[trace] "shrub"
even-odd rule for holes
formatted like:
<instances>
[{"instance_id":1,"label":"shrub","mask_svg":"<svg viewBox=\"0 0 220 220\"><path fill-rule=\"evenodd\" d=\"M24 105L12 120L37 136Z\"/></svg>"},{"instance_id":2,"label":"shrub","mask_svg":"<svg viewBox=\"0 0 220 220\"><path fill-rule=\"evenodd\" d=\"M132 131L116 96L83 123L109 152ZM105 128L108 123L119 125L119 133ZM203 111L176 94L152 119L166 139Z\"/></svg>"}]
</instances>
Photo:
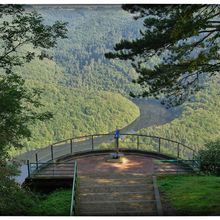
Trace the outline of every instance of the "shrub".
<instances>
[{"instance_id":1,"label":"shrub","mask_svg":"<svg viewBox=\"0 0 220 220\"><path fill-rule=\"evenodd\" d=\"M38 199L35 195L28 190L23 188L12 179L12 177L16 172L12 166L8 166L0 162L0 216L3 215L11 216L12 215L16 216L19 215L29 215L30 213L30 209L34 206Z\"/></svg>"},{"instance_id":2,"label":"shrub","mask_svg":"<svg viewBox=\"0 0 220 220\"><path fill-rule=\"evenodd\" d=\"M200 170L204 172L209 174L220 175L220 140L217 141L208 143L205 145L205 149L199 151L198 154L198 158L200 165Z\"/></svg>"}]
</instances>

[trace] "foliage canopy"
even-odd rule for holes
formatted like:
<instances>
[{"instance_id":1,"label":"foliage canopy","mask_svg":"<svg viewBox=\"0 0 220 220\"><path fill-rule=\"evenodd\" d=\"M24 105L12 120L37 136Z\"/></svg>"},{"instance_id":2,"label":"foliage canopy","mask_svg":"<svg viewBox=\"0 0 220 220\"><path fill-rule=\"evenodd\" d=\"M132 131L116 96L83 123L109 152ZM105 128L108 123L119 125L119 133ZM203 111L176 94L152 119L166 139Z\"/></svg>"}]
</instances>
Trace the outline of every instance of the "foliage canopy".
<instances>
[{"instance_id":1,"label":"foliage canopy","mask_svg":"<svg viewBox=\"0 0 220 220\"><path fill-rule=\"evenodd\" d=\"M217 141L208 143L205 145L205 149L200 150L198 153L198 159L200 163L200 169L206 173L218 175L220 175L220 140Z\"/></svg>"},{"instance_id":2,"label":"foliage canopy","mask_svg":"<svg viewBox=\"0 0 220 220\"><path fill-rule=\"evenodd\" d=\"M0 193L1 197L0 202L0 215L3 216L7 216L30 215L30 210L38 204L38 197L35 195L29 190L23 187L22 187L11 178L12 174L16 174L14 165L9 166L5 166L0 163Z\"/></svg>"},{"instance_id":3,"label":"foliage canopy","mask_svg":"<svg viewBox=\"0 0 220 220\"><path fill-rule=\"evenodd\" d=\"M58 21L54 24L50 26L43 23L43 18L36 12L26 12L22 6L18 5L0 5L0 67L1 71L0 80L0 100L1 104L0 111L0 127L1 131L0 140L0 156L1 158L6 156L6 146L12 144L16 147L19 146L18 142L20 138L26 137L30 137L31 133L27 126L30 122L32 123L37 120L44 120L52 117L51 113L47 112L37 114L36 109L41 105L39 101L40 90L29 90L25 87L23 78L14 72L13 67L22 65L33 60L36 56L42 59L46 56L45 52L41 49L47 49L56 46L56 42L58 38L66 38L66 24ZM36 55L35 50L41 51Z\"/></svg>"},{"instance_id":4,"label":"foliage canopy","mask_svg":"<svg viewBox=\"0 0 220 220\"><path fill-rule=\"evenodd\" d=\"M66 38L66 31L67 33L66 25L67 23L56 21L53 25L49 26L44 24L42 16L35 11L29 12L25 12L24 8L20 5L0 5L0 17L1 21L0 26L0 42L1 46L0 53L0 67L6 70L6 73L10 73L12 71L12 67L16 66L20 66L27 62L29 62L37 56L42 59L47 56L44 50L41 50L38 55L33 49L47 49L54 47L58 38ZM30 49L21 51L21 48L26 45L32 46L32 50Z\"/></svg>"},{"instance_id":5,"label":"foliage canopy","mask_svg":"<svg viewBox=\"0 0 220 220\"><path fill-rule=\"evenodd\" d=\"M108 58L118 58L124 60L131 60L132 64L139 76L134 82L140 84L144 90L142 94L130 94L134 96L153 96L157 98L162 96L169 106L177 105L181 104L202 87L204 76L211 76L220 70L219 54L220 40L220 5L124 5L123 9L135 14L135 19L143 19L144 29L140 30L141 37L134 40L123 40L114 46L115 52L104 54ZM147 65L151 59L156 56L160 57L161 61L152 68Z\"/></svg>"},{"instance_id":6,"label":"foliage canopy","mask_svg":"<svg viewBox=\"0 0 220 220\"><path fill-rule=\"evenodd\" d=\"M219 97L219 92L220 74L212 77L206 84L206 88L200 91L195 94L193 102L185 102L182 106L182 112L180 116L169 123L162 125L156 125L146 128L142 129L140 132L144 134L148 133L147 134L159 136L178 141L192 147L197 151L203 148L205 144L219 139L220 133L219 129L220 123L219 110L220 106Z\"/></svg>"}]
</instances>

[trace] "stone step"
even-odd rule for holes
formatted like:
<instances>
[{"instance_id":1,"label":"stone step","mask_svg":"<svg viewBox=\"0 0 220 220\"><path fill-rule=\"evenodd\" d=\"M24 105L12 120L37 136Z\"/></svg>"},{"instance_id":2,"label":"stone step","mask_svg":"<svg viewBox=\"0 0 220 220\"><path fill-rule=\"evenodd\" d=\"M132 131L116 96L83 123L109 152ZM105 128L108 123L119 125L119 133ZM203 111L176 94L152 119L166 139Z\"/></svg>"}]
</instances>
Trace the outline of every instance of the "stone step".
<instances>
[{"instance_id":1,"label":"stone step","mask_svg":"<svg viewBox=\"0 0 220 220\"><path fill-rule=\"evenodd\" d=\"M167 172L172 171L170 172L175 171L188 171L188 170L180 168L157 168L154 170L158 171L162 171Z\"/></svg>"},{"instance_id":2,"label":"stone step","mask_svg":"<svg viewBox=\"0 0 220 220\"><path fill-rule=\"evenodd\" d=\"M153 165L155 166L158 167L156 166L165 167L178 167L189 168L191 167L187 164L185 164L179 163L181 164L173 163L161 163Z\"/></svg>"},{"instance_id":3,"label":"stone step","mask_svg":"<svg viewBox=\"0 0 220 220\"><path fill-rule=\"evenodd\" d=\"M156 202L154 201L140 200L142 201L131 201L133 202L127 201L120 201L116 202L108 201L97 202L83 203L78 202L78 213L93 212L109 212L113 213L130 211L137 212L155 212L156 210Z\"/></svg>"},{"instance_id":4,"label":"stone step","mask_svg":"<svg viewBox=\"0 0 220 220\"><path fill-rule=\"evenodd\" d=\"M179 166L172 164L167 164L169 165L159 164L161 165L156 165L154 166L154 170L157 174L158 172L161 173L159 172L164 173L174 173L178 172L185 173L190 172L193 170L188 166L187 165L185 166L179 165Z\"/></svg>"},{"instance_id":5,"label":"stone step","mask_svg":"<svg viewBox=\"0 0 220 220\"><path fill-rule=\"evenodd\" d=\"M126 173L110 172L112 173L106 172L100 172L84 174L80 174L80 171L79 173L78 172L79 176L79 177L83 179L84 178L107 178L114 179L121 178L125 179L142 178L149 178L149 179L153 177L151 175L147 175L144 173Z\"/></svg>"},{"instance_id":6,"label":"stone step","mask_svg":"<svg viewBox=\"0 0 220 220\"><path fill-rule=\"evenodd\" d=\"M171 171L167 172L169 171L165 171L163 172L156 172L156 175L160 175L173 174L187 174L190 172L188 171Z\"/></svg>"},{"instance_id":7,"label":"stone step","mask_svg":"<svg viewBox=\"0 0 220 220\"><path fill-rule=\"evenodd\" d=\"M128 211L118 211L114 212L110 211L100 212L101 211L94 212L96 211L90 212L85 212L85 211L82 213L77 213L78 216L156 216L158 215L156 211L147 211L149 212L142 210L138 210L132 211L126 210Z\"/></svg>"},{"instance_id":8,"label":"stone step","mask_svg":"<svg viewBox=\"0 0 220 220\"><path fill-rule=\"evenodd\" d=\"M178 168L176 167L183 168L191 168L187 165L177 165L171 164L173 165L167 164L156 164L158 165L154 165L154 167L160 167L173 168Z\"/></svg>"},{"instance_id":9,"label":"stone step","mask_svg":"<svg viewBox=\"0 0 220 220\"><path fill-rule=\"evenodd\" d=\"M141 178L123 179L122 177L118 178L81 178L80 176L79 180L80 182L80 186L104 185L130 185L147 184L152 184L152 178Z\"/></svg>"},{"instance_id":10,"label":"stone step","mask_svg":"<svg viewBox=\"0 0 220 220\"><path fill-rule=\"evenodd\" d=\"M152 192L121 192L103 193L81 193L79 197L79 201L87 202L88 201L106 201L108 198L108 201L121 201L128 200L126 201L137 200L154 200L155 198L153 190Z\"/></svg>"},{"instance_id":11,"label":"stone step","mask_svg":"<svg viewBox=\"0 0 220 220\"><path fill-rule=\"evenodd\" d=\"M153 190L153 185L148 185L144 184L140 185L141 184L137 185L117 185L107 186L109 185L101 186L97 185L89 186L84 187L79 184L79 192L82 193L105 193L122 192L148 192Z\"/></svg>"}]
</instances>

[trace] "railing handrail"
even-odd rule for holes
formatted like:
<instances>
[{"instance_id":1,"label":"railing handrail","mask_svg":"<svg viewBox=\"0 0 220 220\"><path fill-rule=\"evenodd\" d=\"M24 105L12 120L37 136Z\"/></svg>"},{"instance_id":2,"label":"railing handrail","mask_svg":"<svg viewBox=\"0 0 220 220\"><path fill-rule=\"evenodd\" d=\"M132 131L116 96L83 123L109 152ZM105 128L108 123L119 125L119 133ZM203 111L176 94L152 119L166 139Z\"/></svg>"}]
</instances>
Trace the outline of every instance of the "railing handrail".
<instances>
[{"instance_id":1,"label":"railing handrail","mask_svg":"<svg viewBox=\"0 0 220 220\"><path fill-rule=\"evenodd\" d=\"M137 136L144 137L155 138L164 140L175 143L180 144L185 147L193 151L195 151L195 150L188 146L178 141L174 140L173 140L159 136L151 135L141 134L125 133L120 133L121 136L125 135L132 136ZM115 133L99 133L95 134L92 134L88 135L78 136L66 139L56 142L50 145L54 145L53 146L61 143L79 139L93 137L91 136L96 137L109 135L113 135Z\"/></svg>"},{"instance_id":2,"label":"railing handrail","mask_svg":"<svg viewBox=\"0 0 220 220\"><path fill-rule=\"evenodd\" d=\"M75 162L54 162L56 163L52 162L48 161L50 162L37 162L39 163L34 162L30 162L30 166L32 164L75 164Z\"/></svg>"},{"instance_id":3,"label":"railing handrail","mask_svg":"<svg viewBox=\"0 0 220 220\"><path fill-rule=\"evenodd\" d=\"M124 135L134 136L145 137L147 137L152 138L165 140L171 142L179 144L193 151L195 151L195 150L184 144L175 140L173 140L159 136L150 135L140 134L123 133L119 134L123 136Z\"/></svg>"},{"instance_id":4,"label":"railing handrail","mask_svg":"<svg viewBox=\"0 0 220 220\"><path fill-rule=\"evenodd\" d=\"M195 169L195 168L199 169L199 160L193 159L194 160L179 159L163 159L159 161L165 162L169 162L173 161L174 163L174 161L179 162L186 163L184 162L188 163L186 162L192 162L191 166L190 164L186 164L188 165L192 168Z\"/></svg>"},{"instance_id":5,"label":"railing handrail","mask_svg":"<svg viewBox=\"0 0 220 220\"><path fill-rule=\"evenodd\" d=\"M72 156L73 152L73 144L75 144L79 142L79 144L84 141L88 141L88 146L91 145L91 148L87 149L88 150L94 150L95 142L99 141L99 137L108 136L112 137L112 140L107 140L102 142L105 143L109 143L107 142L114 140L114 133L112 132L110 133L101 133L86 135L71 138L67 139L54 143L50 145L50 158L44 161L40 158L38 156L38 152L36 153L35 151L35 160L37 165L37 169L39 166L43 166L44 164L48 164L51 162L53 163L54 159L56 159L62 156L64 156L70 153ZM151 138L154 142L158 139L158 147L157 152L161 153L161 147L163 147L163 143L160 142L164 140L170 142L168 143L173 143L177 144L177 156L174 157L181 158L180 154L181 152L180 148L182 148L183 152L182 154L186 154L183 149L182 147L183 147L188 150L191 156L189 157L193 158L196 154L196 150L178 141L169 139L168 138L152 135L145 134L129 133L121 133L120 136L125 136L136 137L137 141L136 142L136 149L139 149L139 145L143 144L147 144L147 142L138 140L140 137ZM59 149L58 148L63 145L57 145L60 144L62 143L66 143L70 146L70 151L71 152L60 155L58 157L54 154L56 153L55 149ZM30 174L29 169L30 171L30 161L27 161L28 169L28 175ZM79 140L78 142L74 142L74 140ZM86 138L88 138L88 140L82 140ZM127 143L125 139L123 143ZM172 152L173 156L175 155ZM134 148L135 150L135 145Z\"/></svg>"},{"instance_id":6,"label":"railing handrail","mask_svg":"<svg viewBox=\"0 0 220 220\"><path fill-rule=\"evenodd\" d=\"M66 142L77 139L88 138L93 136L97 136L92 134L90 135L86 135L74 137L66 139L56 142L50 145L57 145L61 143ZM99 135L110 135L108 134L96 134Z\"/></svg>"},{"instance_id":7,"label":"railing handrail","mask_svg":"<svg viewBox=\"0 0 220 220\"><path fill-rule=\"evenodd\" d=\"M28 177L30 177L34 175L46 175L44 174L39 174L41 173L37 172L43 168L45 168L50 166L51 165L70 165L75 166L75 161L73 162L50 162L52 161L46 162L37 162L39 163L33 162L29 162L28 160ZM56 171L60 171L63 169L61 168L62 169L54 167L53 167L49 169L47 168L47 171L53 171L51 175L51 173L47 174L50 175L54 176L58 174L55 174ZM35 169L33 170L32 168L34 165ZM65 166L65 171L68 171L66 168ZM70 171L72 170L68 170Z\"/></svg>"},{"instance_id":8,"label":"railing handrail","mask_svg":"<svg viewBox=\"0 0 220 220\"><path fill-rule=\"evenodd\" d=\"M77 161L75 161L74 169L73 180L72 190L71 203L70 212L70 216L75 215L75 210L74 210L76 207L76 196L77 180Z\"/></svg>"}]
</instances>

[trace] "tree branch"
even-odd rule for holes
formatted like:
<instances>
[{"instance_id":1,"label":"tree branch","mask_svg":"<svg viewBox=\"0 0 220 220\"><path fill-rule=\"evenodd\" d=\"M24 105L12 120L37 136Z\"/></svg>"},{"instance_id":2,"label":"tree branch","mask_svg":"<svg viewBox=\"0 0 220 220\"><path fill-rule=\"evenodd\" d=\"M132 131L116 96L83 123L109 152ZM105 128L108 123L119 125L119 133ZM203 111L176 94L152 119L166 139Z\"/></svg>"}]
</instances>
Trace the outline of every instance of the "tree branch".
<instances>
[{"instance_id":1,"label":"tree branch","mask_svg":"<svg viewBox=\"0 0 220 220\"><path fill-rule=\"evenodd\" d=\"M4 54L0 56L0 59L3 59L11 53L16 51L17 48L24 44L28 42L30 40L26 40L24 41L19 43L14 47L10 50Z\"/></svg>"}]
</instances>

